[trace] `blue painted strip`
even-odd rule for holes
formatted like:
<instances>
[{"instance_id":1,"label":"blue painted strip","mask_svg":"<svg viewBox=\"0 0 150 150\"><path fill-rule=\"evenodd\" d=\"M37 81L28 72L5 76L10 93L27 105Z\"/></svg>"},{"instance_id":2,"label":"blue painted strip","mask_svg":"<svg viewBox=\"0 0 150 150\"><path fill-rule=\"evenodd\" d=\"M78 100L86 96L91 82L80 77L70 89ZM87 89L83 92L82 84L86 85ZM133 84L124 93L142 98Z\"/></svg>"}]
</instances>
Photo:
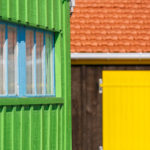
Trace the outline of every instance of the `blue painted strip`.
<instances>
[{"instance_id":1,"label":"blue painted strip","mask_svg":"<svg viewBox=\"0 0 150 150\"><path fill-rule=\"evenodd\" d=\"M18 43L18 62L19 76L18 75L19 79L19 96L25 96L26 92L26 51L25 36L25 28L21 27L20 27L18 29L18 41L17 39Z\"/></svg>"},{"instance_id":2,"label":"blue painted strip","mask_svg":"<svg viewBox=\"0 0 150 150\"><path fill-rule=\"evenodd\" d=\"M53 32L52 36L53 35L52 37L53 39L52 43L53 41L53 87L54 89L53 94L56 95L55 81L55 34Z\"/></svg>"},{"instance_id":3,"label":"blue painted strip","mask_svg":"<svg viewBox=\"0 0 150 150\"><path fill-rule=\"evenodd\" d=\"M8 26L9 25L5 24L5 90L7 96L8 94Z\"/></svg>"},{"instance_id":4,"label":"blue painted strip","mask_svg":"<svg viewBox=\"0 0 150 150\"><path fill-rule=\"evenodd\" d=\"M8 95L0 95L0 97L19 97L15 95L17 94L10 94Z\"/></svg>"},{"instance_id":5,"label":"blue painted strip","mask_svg":"<svg viewBox=\"0 0 150 150\"><path fill-rule=\"evenodd\" d=\"M46 95L48 94L44 95L30 95L32 94L28 95L28 94L24 96L8 95L0 95L0 97L4 98L8 97L6 98L10 97L11 99L11 97L15 98L20 97L55 97L55 95Z\"/></svg>"},{"instance_id":6,"label":"blue painted strip","mask_svg":"<svg viewBox=\"0 0 150 150\"><path fill-rule=\"evenodd\" d=\"M36 95L33 95L29 94L31 95L27 94L26 97L55 97L54 93L53 95L46 94L46 95L41 94L39 95L40 94Z\"/></svg>"},{"instance_id":7,"label":"blue painted strip","mask_svg":"<svg viewBox=\"0 0 150 150\"><path fill-rule=\"evenodd\" d=\"M34 80L33 78L34 82L34 95L38 94L37 93L37 90L36 86L37 88L36 83L36 31L34 31L34 55L33 53L34 57L34 70L33 75L34 73Z\"/></svg>"},{"instance_id":8,"label":"blue painted strip","mask_svg":"<svg viewBox=\"0 0 150 150\"><path fill-rule=\"evenodd\" d=\"M43 76L44 86L43 93L45 96L46 92L46 58L45 60L46 55L46 51L45 44L46 46L45 42L46 44L45 40L46 36L45 38L46 35L44 31L43 37L44 35L44 41L43 45L44 43L43 52Z\"/></svg>"}]
</instances>

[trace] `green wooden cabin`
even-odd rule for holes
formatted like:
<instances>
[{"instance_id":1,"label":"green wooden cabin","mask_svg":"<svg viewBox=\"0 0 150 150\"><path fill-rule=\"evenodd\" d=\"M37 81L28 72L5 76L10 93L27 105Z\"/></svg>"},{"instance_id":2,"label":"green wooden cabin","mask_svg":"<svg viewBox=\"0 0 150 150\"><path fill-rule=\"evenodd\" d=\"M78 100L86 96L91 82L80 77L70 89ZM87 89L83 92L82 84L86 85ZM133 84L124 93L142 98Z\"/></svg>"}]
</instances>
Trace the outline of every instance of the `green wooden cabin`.
<instances>
[{"instance_id":1,"label":"green wooden cabin","mask_svg":"<svg viewBox=\"0 0 150 150\"><path fill-rule=\"evenodd\" d=\"M0 150L72 150L71 135L71 110L70 65L70 15L69 0L0 0Z\"/></svg>"}]
</instances>

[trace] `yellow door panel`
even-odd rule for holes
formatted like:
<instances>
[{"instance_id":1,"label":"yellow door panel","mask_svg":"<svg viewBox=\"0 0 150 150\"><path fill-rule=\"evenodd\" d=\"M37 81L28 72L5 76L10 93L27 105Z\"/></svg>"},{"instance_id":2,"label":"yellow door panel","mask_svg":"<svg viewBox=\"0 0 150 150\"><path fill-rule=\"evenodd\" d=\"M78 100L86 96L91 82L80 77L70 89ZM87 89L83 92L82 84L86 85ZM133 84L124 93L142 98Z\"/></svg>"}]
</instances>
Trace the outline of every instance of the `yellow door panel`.
<instances>
[{"instance_id":1,"label":"yellow door panel","mask_svg":"<svg viewBox=\"0 0 150 150\"><path fill-rule=\"evenodd\" d=\"M150 71L103 71L102 75L103 79L103 135L103 150L150 150Z\"/></svg>"}]
</instances>

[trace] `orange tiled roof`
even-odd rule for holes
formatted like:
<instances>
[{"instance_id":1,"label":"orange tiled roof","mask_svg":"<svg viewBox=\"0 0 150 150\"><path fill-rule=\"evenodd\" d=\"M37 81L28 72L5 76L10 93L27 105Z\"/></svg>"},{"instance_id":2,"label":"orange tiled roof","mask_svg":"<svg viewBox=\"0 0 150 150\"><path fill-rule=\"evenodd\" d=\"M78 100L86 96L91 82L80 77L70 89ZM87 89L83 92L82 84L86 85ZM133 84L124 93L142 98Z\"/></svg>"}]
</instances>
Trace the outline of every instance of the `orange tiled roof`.
<instances>
[{"instance_id":1,"label":"orange tiled roof","mask_svg":"<svg viewBox=\"0 0 150 150\"><path fill-rule=\"evenodd\" d=\"M71 17L71 51L76 53L81 52L81 53L86 52L126 52L150 52L150 0L76 0L76 5L73 13Z\"/></svg>"}]
</instances>

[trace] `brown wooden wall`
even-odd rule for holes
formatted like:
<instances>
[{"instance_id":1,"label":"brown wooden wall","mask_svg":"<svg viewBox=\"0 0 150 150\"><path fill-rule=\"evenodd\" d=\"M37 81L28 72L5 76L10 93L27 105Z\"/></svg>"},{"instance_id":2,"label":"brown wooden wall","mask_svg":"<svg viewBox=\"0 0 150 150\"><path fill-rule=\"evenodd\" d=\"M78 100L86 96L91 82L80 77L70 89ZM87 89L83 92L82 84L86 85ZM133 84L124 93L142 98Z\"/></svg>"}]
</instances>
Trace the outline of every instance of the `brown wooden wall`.
<instances>
[{"instance_id":1,"label":"brown wooden wall","mask_svg":"<svg viewBox=\"0 0 150 150\"><path fill-rule=\"evenodd\" d=\"M73 146L73 150L98 150L99 145L102 145L102 105L101 96L99 93L98 88L99 78L101 77L101 73L100 66L94 66L80 65L78 66L72 66L72 126Z\"/></svg>"},{"instance_id":2,"label":"brown wooden wall","mask_svg":"<svg viewBox=\"0 0 150 150\"><path fill-rule=\"evenodd\" d=\"M98 146L102 145L102 95L99 94L98 88L99 78L101 78L102 72L102 70L150 70L150 65L127 65L107 66L109 65L104 66L96 65L98 66L78 65L79 66L72 65L72 126L73 150L98 150Z\"/></svg>"},{"instance_id":3,"label":"brown wooden wall","mask_svg":"<svg viewBox=\"0 0 150 150\"><path fill-rule=\"evenodd\" d=\"M100 66L77 65L79 66L72 65L72 126L73 146L73 150L98 150L98 146L102 145L102 95L99 94L98 88L99 78L101 78L102 72L102 70L150 70L150 65L127 65L107 66L109 65L104 66Z\"/></svg>"}]
</instances>

